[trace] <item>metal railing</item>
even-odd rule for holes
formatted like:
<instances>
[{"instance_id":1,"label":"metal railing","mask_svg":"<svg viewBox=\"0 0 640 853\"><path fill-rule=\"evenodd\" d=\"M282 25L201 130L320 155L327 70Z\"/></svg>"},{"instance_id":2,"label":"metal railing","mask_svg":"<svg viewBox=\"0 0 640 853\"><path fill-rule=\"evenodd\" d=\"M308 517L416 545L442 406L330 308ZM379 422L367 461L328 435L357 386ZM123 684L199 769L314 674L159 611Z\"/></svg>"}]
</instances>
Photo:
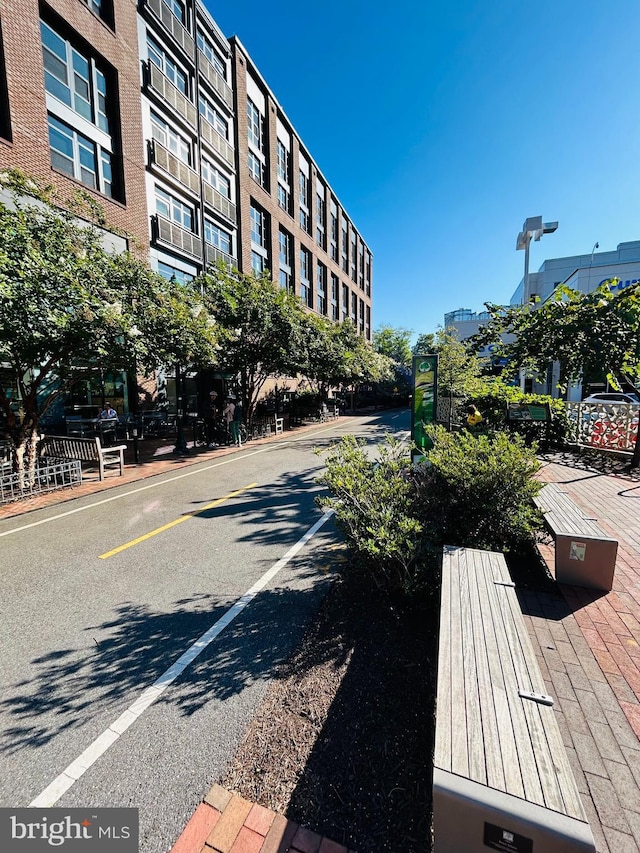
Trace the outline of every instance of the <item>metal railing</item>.
<instances>
[{"instance_id":1,"label":"metal railing","mask_svg":"<svg viewBox=\"0 0 640 853\"><path fill-rule=\"evenodd\" d=\"M81 460L63 460L51 458L41 458L37 463L33 480L29 479L28 472L19 473L0 473L0 504L6 503L34 496L62 488L70 487L81 484L82 480Z\"/></svg>"}]
</instances>

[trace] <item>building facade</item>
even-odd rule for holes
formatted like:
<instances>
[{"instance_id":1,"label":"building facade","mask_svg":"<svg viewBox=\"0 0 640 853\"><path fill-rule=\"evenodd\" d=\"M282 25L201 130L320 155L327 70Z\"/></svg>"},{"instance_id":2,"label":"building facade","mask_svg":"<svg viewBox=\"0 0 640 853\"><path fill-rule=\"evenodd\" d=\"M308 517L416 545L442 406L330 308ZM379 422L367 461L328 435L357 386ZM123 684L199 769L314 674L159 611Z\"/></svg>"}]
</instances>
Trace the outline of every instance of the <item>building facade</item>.
<instances>
[{"instance_id":1,"label":"building facade","mask_svg":"<svg viewBox=\"0 0 640 853\"><path fill-rule=\"evenodd\" d=\"M274 281L297 295L308 309L335 321L350 319L366 339L371 341L372 253L238 38L227 39L200 0L0 0L0 170L15 167L58 189L63 200L76 189L86 190L104 209L108 224L161 275L187 281L221 261L245 273L269 271Z\"/></svg>"}]
</instances>

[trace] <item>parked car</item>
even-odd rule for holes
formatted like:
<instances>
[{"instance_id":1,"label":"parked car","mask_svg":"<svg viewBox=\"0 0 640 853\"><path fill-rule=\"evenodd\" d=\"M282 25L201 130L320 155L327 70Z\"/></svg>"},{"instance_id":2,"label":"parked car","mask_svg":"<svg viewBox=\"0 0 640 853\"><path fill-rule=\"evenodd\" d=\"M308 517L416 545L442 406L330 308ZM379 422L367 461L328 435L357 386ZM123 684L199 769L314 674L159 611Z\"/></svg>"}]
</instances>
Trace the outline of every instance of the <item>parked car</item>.
<instances>
[{"instance_id":1,"label":"parked car","mask_svg":"<svg viewBox=\"0 0 640 853\"><path fill-rule=\"evenodd\" d=\"M640 405L640 398L634 393L612 392L603 392L599 393L593 394L585 398L582 402L587 403L627 403L635 405Z\"/></svg>"}]
</instances>

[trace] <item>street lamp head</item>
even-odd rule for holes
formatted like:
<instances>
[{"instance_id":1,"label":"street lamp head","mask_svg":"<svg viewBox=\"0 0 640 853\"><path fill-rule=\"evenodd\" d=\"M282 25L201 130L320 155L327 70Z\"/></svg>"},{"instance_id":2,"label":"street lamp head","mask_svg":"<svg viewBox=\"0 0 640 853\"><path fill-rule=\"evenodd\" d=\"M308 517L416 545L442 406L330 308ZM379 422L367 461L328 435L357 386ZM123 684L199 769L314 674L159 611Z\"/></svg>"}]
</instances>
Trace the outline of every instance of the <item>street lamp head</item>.
<instances>
[{"instance_id":1,"label":"street lamp head","mask_svg":"<svg viewBox=\"0 0 640 853\"><path fill-rule=\"evenodd\" d=\"M527 218L524 223L522 231L518 234L516 250L526 250L530 243L531 239L539 241L542 235L555 232L558 227L558 222L543 223L541 216Z\"/></svg>"}]
</instances>

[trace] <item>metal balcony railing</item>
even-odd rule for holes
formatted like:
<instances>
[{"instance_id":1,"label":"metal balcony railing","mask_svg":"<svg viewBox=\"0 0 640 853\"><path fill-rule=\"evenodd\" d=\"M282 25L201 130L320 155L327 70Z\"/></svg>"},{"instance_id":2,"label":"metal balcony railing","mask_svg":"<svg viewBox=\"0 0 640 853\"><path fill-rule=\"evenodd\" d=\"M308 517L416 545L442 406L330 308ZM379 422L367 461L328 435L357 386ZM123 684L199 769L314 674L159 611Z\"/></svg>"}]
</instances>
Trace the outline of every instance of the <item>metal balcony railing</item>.
<instances>
[{"instance_id":1,"label":"metal balcony railing","mask_svg":"<svg viewBox=\"0 0 640 853\"><path fill-rule=\"evenodd\" d=\"M231 88L224 79L214 67L202 51L198 50L199 69L201 74L209 84L218 94L231 111L233 111L233 93Z\"/></svg>"},{"instance_id":2,"label":"metal balcony railing","mask_svg":"<svg viewBox=\"0 0 640 853\"><path fill-rule=\"evenodd\" d=\"M150 148L151 162L156 164L162 169L180 182L198 196L200 195L200 179L198 173L194 170L161 144L154 140Z\"/></svg>"},{"instance_id":3,"label":"metal balcony railing","mask_svg":"<svg viewBox=\"0 0 640 853\"><path fill-rule=\"evenodd\" d=\"M231 166L235 166L234 150L232 146L223 138L205 118L201 116L201 138L207 143Z\"/></svg>"},{"instance_id":4,"label":"metal balcony railing","mask_svg":"<svg viewBox=\"0 0 640 853\"><path fill-rule=\"evenodd\" d=\"M202 260L202 241L196 234L183 228L172 221L156 213L155 220L155 231L157 240L180 250L198 259Z\"/></svg>"},{"instance_id":5,"label":"metal balcony railing","mask_svg":"<svg viewBox=\"0 0 640 853\"><path fill-rule=\"evenodd\" d=\"M219 261L223 261L226 265L228 269L237 268L237 259L208 243L205 243L206 260L208 264L215 264Z\"/></svg>"},{"instance_id":6,"label":"metal balcony railing","mask_svg":"<svg viewBox=\"0 0 640 853\"><path fill-rule=\"evenodd\" d=\"M203 184L203 193L205 202L211 207L217 211L230 221L236 223L237 217L236 206L218 191L205 181Z\"/></svg>"},{"instance_id":7,"label":"metal balcony railing","mask_svg":"<svg viewBox=\"0 0 640 853\"><path fill-rule=\"evenodd\" d=\"M153 62L146 63L149 84L150 88L158 94L173 107L176 112L181 116L195 129L197 126L197 113L194 105L162 72Z\"/></svg>"},{"instance_id":8,"label":"metal balcony railing","mask_svg":"<svg viewBox=\"0 0 640 853\"><path fill-rule=\"evenodd\" d=\"M192 58L194 55L194 40L188 31L162 0L145 0L145 5L152 13L155 18L161 22L164 27L188 56Z\"/></svg>"}]
</instances>

